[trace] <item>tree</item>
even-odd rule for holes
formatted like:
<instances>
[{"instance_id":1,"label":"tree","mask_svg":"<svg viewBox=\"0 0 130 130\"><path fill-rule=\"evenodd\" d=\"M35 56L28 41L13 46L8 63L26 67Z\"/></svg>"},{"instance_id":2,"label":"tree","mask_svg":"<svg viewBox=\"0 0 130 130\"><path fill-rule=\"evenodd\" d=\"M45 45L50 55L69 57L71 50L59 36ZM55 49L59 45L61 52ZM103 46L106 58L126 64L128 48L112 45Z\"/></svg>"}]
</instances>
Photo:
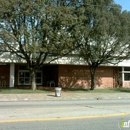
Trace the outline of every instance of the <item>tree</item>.
<instances>
[{"instance_id":1,"label":"tree","mask_svg":"<svg viewBox=\"0 0 130 130\"><path fill-rule=\"evenodd\" d=\"M82 37L79 41L80 44L82 44L78 51L79 51L81 57L85 60L88 65L90 70L91 80L91 89L89 90L93 90L95 85L94 81L96 70L101 64L116 64L125 59L129 58L129 49L130 47L129 42L130 36L129 38L130 30L130 13L126 11L121 12L121 6L117 5L114 4L112 0L84 0L84 4L83 2L77 9L77 14L76 14L79 19L80 26L77 27L80 33L76 36L82 35L79 37Z\"/></svg>"},{"instance_id":2,"label":"tree","mask_svg":"<svg viewBox=\"0 0 130 130\"><path fill-rule=\"evenodd\" d=\"M21 0L10 0L8 1L0 0L1 5L0 6L0 35L1 39L0 41L2 44L6 44L10 51L14 53L19 57L23 59L27 62L27 66L30 71L31 77L31 85L33 90L37 89L36 88L35 75L36 70L37 70L44 65L42 64L47 64L57 59L70 53L74 48L74 40L71 35L71 30L73 30L75 23L75 17L72 12L73 12L74 8L69 7L59 4L51 3L51 1L47 0L27 0L29 1Z\"/></svg>"},{"instance_id":3,"label":"tree","mask_svg":"<svg viewBox=\"0 0 130 130\"><path fill-rule=\"evenodd\" d=\"M0 54L5 53L3 52L7 52L6 48L7 47L2 44L0 44Z\"/></svg>"}]
</instances>

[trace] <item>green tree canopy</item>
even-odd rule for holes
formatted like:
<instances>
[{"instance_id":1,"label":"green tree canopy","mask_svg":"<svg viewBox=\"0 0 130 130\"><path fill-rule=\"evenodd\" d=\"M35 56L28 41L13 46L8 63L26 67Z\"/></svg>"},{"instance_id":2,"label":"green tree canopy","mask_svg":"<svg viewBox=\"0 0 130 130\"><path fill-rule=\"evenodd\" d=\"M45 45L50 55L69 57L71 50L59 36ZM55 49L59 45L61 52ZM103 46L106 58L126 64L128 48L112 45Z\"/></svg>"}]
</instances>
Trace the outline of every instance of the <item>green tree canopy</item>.
<instances>
[{"instance_id":1,"label":"green tree canopy","mask_svg":"<svg viewBox=\"0 0 130 130\"><path fill-rule=\"evenodd\" d=\"M129 51L130 47L129 43L130 33L130 13L126 11L122 12L121 10L121 6L114 4L113 0L84 0L84 1L77 9L77 16L79 20L80 26L77 26L78 29L80 33L76 36L81 38L79 43L83 45L79 48L80 55L87 63L89 65L91 77L91 90L93 90L95 85L94 82L95 73L98 66L102 64L114 64L118 63L123 60L129 58Z\"/></svg>"},{"instance_id":2,"label":"green tree canopy","mask_svg":"<svg viewBox=\"0 0 130 130\"><path fill-rule=\"evenodd\" d=\"M76 16L73 15L75 8L74 8L70 6L68 7L61 4L54 4L47 0L26 0L28 1L22 0L11 0L7 1L3 0L0 0L0 34L1 39L0 40L1 44L6 44L10 51L14 53L18 56L26 61L27 63L28 68L31 72L32 88L34 90L36 89L35 76L35 71L41 67L43 66L43 64L52 62L52 61L57 59L68 54L74 49L75 43L73 38L70 33L72 33L71 32L75 26L76 22Z\"/></svg>"}]
</instances>

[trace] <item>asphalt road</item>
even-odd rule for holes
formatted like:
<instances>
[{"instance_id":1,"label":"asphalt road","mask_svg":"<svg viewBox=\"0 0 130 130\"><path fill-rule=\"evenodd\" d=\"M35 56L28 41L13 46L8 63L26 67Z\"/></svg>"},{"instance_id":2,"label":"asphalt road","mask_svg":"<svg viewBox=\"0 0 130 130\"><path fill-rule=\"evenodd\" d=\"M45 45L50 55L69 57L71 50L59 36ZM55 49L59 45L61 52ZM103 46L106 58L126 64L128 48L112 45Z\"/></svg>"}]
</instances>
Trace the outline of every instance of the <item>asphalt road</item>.
<instances>
[{"instance_id":1,"label":"asphalt road","mask_svg":"<svg viewBox=\"0 0 130 130\"><path fill-rule=\"evenodd\" d=\"M130 101L128 100L82 100L84 101L78 100L80 101L48 101L26 102L0 102L0 130L119 130L118 125L118 123L120 127L123 118L126 123L130 120ZM130 127L128 128L122 128L125 129L130 129Z\"/></svg>"}]
</instances>

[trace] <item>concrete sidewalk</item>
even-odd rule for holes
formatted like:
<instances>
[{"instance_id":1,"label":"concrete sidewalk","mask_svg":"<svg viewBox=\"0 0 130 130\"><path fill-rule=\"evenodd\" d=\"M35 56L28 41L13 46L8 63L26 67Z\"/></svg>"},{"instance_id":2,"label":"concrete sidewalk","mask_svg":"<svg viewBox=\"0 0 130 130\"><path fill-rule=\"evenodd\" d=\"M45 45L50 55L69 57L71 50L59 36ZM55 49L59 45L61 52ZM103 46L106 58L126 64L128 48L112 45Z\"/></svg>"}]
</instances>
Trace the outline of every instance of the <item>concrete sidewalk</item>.
<instances>
[{"instance_id":1,"label":"concrete sidewalk","mask_svg":"<svg viewBox=\"0 0 130 130\"><path fill-rule=\"evenodd\" d=\"M120 93L88 93L82 92L84 93L80 92L61 92L61 96L60 97L56 97L54 92L48 92L50 93L36 94L29 94L31 93L27 94L0 94L0 101L44 101L49 100L47 101L52 100L121 100L125 99L126 101L126 99L130 100L130 93L122 93L124 92Z\"/></svg>"}]
</instances>

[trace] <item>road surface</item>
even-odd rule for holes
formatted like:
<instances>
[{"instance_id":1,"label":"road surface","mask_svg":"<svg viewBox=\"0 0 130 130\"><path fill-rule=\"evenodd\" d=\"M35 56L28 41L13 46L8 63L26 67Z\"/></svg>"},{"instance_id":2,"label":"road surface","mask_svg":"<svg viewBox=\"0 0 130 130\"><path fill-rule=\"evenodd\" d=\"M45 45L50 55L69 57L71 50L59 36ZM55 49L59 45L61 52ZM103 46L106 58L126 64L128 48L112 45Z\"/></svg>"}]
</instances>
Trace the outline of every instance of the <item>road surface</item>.
<instances>
[{"instance_id":1,"label":"road surface","mask_svg":"<svg viewBox=\"0 0 130 130\"><path fill-rule=\"evenodd\" d=\"M130 119L130 101L128 100L81 100L76 101L48 101L26 102L0 102L0 130L98 130L118 130L121 125L122 120L126 121L127 123ZM130 128L123 128L122 126L122 129L130 129Z\"/></svg>"}]
</instances>

